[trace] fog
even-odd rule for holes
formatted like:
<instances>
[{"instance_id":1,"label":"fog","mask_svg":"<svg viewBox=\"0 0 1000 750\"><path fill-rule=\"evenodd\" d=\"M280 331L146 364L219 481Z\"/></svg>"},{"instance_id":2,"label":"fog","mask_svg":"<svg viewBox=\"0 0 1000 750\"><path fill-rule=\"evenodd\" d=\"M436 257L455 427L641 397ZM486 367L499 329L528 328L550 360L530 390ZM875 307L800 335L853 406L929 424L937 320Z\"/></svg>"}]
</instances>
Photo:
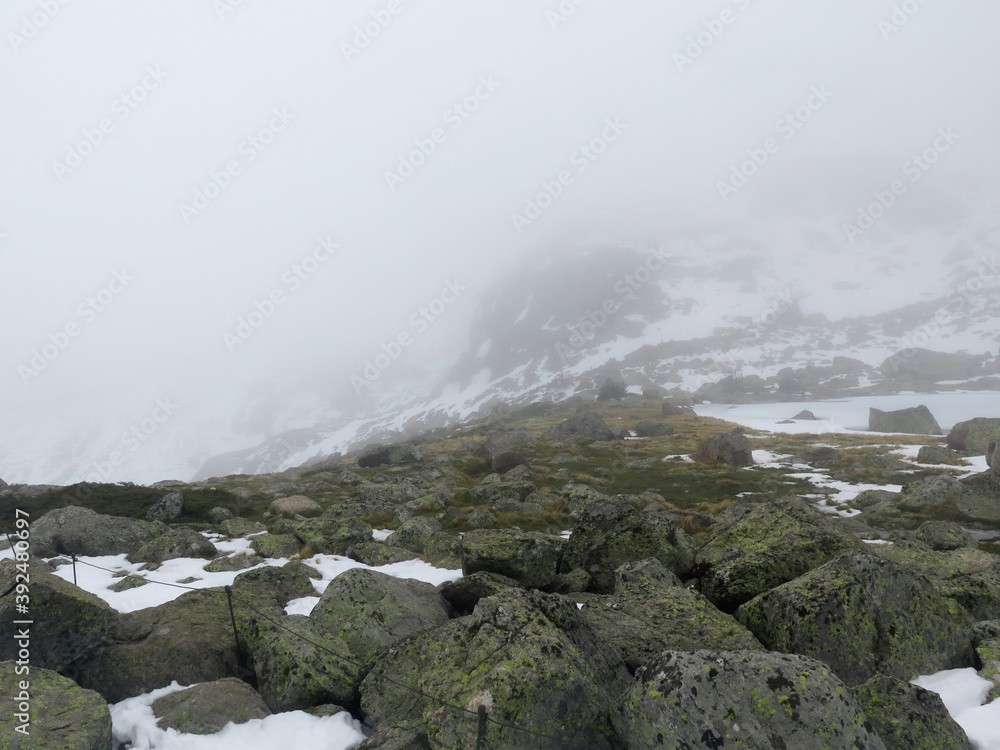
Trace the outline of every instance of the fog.
<instances>
[{"instance_id":1,"label":"fog","mask_svg":"<svg viewBox=\"0 0 1000 750\"><path fill-rule=\"evenodd\" d=\"M368 409L392 382L421 388L465 350L477 301L498 280L538 254L594 243L650 242L678 227L710 225L749 235L787 223L838 230L839 241L812 252L872 253L867 237L849 244L841 227L897 180L907 188L884 221L905 231L943 231L998 205L1000 9L993 1L842 0L835 3L702 2L478 0L266 3L261 0L198 2L10 0L0 12L0 274L0 462L25 463L27 451L76 454L102 429L115 434L173 403L206 447L228 448L232 432L261 434L310 425L320 414ZM369 361L402 335L409 341L371 388L356 387ZM810 249L791 242L766 249L790 260ZM68 481L80 472L71 465L47 470L46 481ZM928 242L918 252L942 252Z\"/></svg>"}]
</instances>

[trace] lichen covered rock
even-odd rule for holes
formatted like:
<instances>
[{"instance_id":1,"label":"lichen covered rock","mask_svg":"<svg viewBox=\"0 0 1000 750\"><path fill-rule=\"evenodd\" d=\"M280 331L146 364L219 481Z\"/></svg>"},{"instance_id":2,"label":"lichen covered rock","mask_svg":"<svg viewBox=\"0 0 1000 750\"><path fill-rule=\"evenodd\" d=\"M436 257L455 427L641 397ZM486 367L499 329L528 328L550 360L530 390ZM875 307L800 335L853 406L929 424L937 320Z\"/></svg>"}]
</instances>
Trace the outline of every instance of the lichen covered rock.
<instances>
[{"instance_id":1,"label":"lichen covered rock","mask_svg":"<svg viewBox=\"0 0 1000 750\"><path fill-rule=\"evenodd\" d=\"M463 574L468 575L478 572L488 572L511 578L528 588L545 588L552 583L558 571L560 553L566 542L560 538L533 532L524 532L512 529L481 529L466 533L461 542L463 557Z\"/></svg>"},{"instance_id":2,"label":"lichen covered rock","mask_svg":"<svg viewBox=\"0 0 1000 750\"><path fill-rule=\"evenodd\" d=\"M226 678L218 681L197 684L185 690L169 694L154 701L151 706L161 728L171 728L183 733L204 735L220 732L228 723L239 724L256 719L262 719L272 715L260 695L247 683L235 678Z\"/></svg>"},{"instance_id":3,"label":"lichen covered rock","mask_svg":"<svg viewBox=\"0 0 1000 750\"><path fill-rule=\"evenodd\" d=\"M809 658L784 654L756 652L721 652L704 650L692 652L666 651L639 670L615 717L620 735L630 749L662 748L768 750L886 750L855 699L826 665Z\"/></svg>"},{"instance_id":4,"label":"lichen covered rock","mask_svg":"<svg viewBox=\"0 0 1000 750\"><path fill-rule=\"evenodd\" d=\"M909 683L880 674L861 685L854 687L851 691L888 750L972 750L972 746L963 729L952 719L938 694Z\"/></svg>"}]
</instances>

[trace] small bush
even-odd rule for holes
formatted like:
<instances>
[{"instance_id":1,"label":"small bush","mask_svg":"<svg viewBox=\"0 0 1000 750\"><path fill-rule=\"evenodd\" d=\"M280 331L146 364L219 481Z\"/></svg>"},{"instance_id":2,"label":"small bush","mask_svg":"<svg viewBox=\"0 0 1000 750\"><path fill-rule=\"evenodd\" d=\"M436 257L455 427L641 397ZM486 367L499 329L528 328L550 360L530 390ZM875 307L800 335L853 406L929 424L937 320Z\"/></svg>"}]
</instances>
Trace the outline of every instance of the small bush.
<instances>
[{"instance_id":1,"label":"small bush","mask_svg":"<svg viewBox=\"0 0 1000 750\"><path fill-rule=\"evenodd\" d=\"M608 378L600 389L597 397L597 401L618 400L624 399L628 394L627 385L622 381L618 381Z\"/></svg>"}]
</instances>

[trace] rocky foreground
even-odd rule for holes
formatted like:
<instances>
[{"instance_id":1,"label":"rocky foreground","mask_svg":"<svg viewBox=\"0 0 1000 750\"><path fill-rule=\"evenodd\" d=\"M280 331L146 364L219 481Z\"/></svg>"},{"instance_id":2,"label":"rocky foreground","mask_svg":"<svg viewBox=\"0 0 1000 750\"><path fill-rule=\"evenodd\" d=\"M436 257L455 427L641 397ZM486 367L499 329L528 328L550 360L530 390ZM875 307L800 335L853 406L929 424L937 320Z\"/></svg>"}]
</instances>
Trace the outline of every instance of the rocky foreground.
<instances>
[{"instance_id":1,"label":"rocky foreground","mask_svg":"<svg viewBox=\"0 0 1000 750\"><path fill-rule=\"evenodd\" d=\"M373 729L365 749L475 748L481 713L485 715L483 748L871 748L970 748L970 743L936 695L909 683L917 675L971 665L1000 687L1000 570L995 539L1000 523L999 419L963 424L947 438L897 436L901 445L923 446L914 462L863 436L760 436L693 414L683 403L639 399L577 411L574 406L532 408L505 418L409 444L373 448L353 457L329 459L279 475L222 477L195 485L36 487L0 487L5 503L31 512L32 687L36 722L30 741L13 732L16 649L11 631L0 642L0 747L95 750L112 746L107 705L176 682L199 687L159 699L153 707L163 726L206 735L234 722L300 709L324 715L346 709ZM206 570L242 570L231 587L238 644L223 590L190 591L163 605L124 614L51 572L62 556L118 555L153 571L168 558L204 557ZM373 567L347 571L329 584L308 616L285 614L288 601L316 594L315 554L344 555ZM463 579L437 586L383 574L378 565L417 558L465 572ZM901 487L900 491L870 489L842 504L821 480L803 478L803 468L853 485ZM222 555L203 531L235 538L250 536L253 554ZM15 585L16 564L0 561L0 592ZM968 458L986 455L990 469L976 474L960 468ZM3 623L17 619L11 594L0 598ZM753 460L758 449L784 458L762 467ZM148 586L144 571L114 586Z\"/></svg>"}]
</instances>

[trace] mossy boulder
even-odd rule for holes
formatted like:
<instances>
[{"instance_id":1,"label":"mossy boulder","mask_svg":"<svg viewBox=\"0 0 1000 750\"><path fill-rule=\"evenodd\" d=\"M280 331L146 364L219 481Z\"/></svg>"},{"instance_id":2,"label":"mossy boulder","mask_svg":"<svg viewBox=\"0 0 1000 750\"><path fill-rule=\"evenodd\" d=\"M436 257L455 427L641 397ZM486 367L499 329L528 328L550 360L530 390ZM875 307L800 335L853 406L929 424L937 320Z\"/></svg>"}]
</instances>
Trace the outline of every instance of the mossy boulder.
<instances>
[{"instance_id":1,"label":"mossy boulder","mask_svg":"<svg viewBox=\"0 0 1000 750\"><path fill-rule=\"evenodd\" d=\"M5 750L112 750L112 721L108 705L98 693L81 688L71 680L55 672L32 664L29 675L18 674L15 661L1 661L0 666L0 746ZM26 723L17 716L20 712L18 697L23 679L29 681L30 709L30 723L24 732L17 730Z\"/></svg>"},{"instance_id":2,"label":"mossy boulder","mask_svg":"<svg viewBox=\"0 0 1000 750\"><path fill-rule=\"evenodd\" d=\"M609 441L616 440L618 436L597 412L582 407L575 415L552 427L545 431L544 438L548 440L561 440L572 439L594 441Z\"/></svg>"},{"instance_id":3,"label":"mossy boulder","mask_svg":"<svg viewBox=\"0 0 1000 750\"><path fill-rule=\"evenodd\" d=\"M980 417L957 423L953 426L946 439L949 448L959 451L968 451L978 454L984 454L991 440L1000 440L1000 418L984 418Z\"/></svg>"},{"instance_id":4,"label":"mossy boulder","mask_svg":"<svg viewBox=\"0 0 1000 750\"><path fill-rule=\"evenodd\" d=\"M695 569L701 573L700 591L723 611L733 612L739 605L768 590L797 577L848 551L864 549L864 544L852 534L841 529L829 518L797 498L784 498L771 502L752 505L748 510L737 508L715 526L694 558Z\"/></svg>"},{"instance_id":5,"label":"mossy boulder","mask_svg":"<svg viewBox=\"0 0 1000 750\"><path fill-rule=\"evenodd\" d=\"M264 524L239 517L235 517L221 521L219 526L222 533L229 537L242 537L264 531L268 528Z\"/></svg>"},{"instance_id":6,"label":"mossy boulder","mask_svg":"<svg viewBox=\"0 0 1000 750\"><path fill-rule=\"evenodd\" d=\"M378 445L369 446L362 451L357 460L357 465L362 468L370 468L390 465L394 466L419 462L424 458L419 450L412 444L401 443L386 446Z\"/></svg>"},{"instance_id":7,"label":"mossy boulder","mask_svg":"<svg viewBox=\"0 0 1000 750\"><path fill-rule=\"evenodd\" d=\"M618 730L627 747L634 750L653 748L745 748L749 750L843 750L847 748L886 749L852 694L826 665L813 659L786 654L745 651L727 652L701 650L692 652L666 651L639 670L615 717Z\"/></svg>"},{"instance_id":8,"label":"mossy boulder","mask_svg":"<svg viewBox=\"0 0 1000 750\"><path fill-rule=\"evenodd\" d=\"M373 527L357 518L334 518L324 517L304 521L295 525L293 533L303 545L309 545L314 552L336 555L344 555L351 546L372 540Z\"/></svg>"},{"instance_id":9,"label":"mossy boulder","mask_svg":"<svg viewBox=\"0 0 1000 750\"><path fill-rule=\"evenodd\" d=\"M846 554L749 601L737 610L736 617L770 650L805 655L825 661L847 685L857 685L880 673L904 680L950 668L966 667L972 664L970 629L973 619L960 604L940 592L938 584L917 571L864 551Z\"/></svg>"},{"instance_id":10,"label":"mossy boulder","mask_svg":"<svg viewBox=\"0 0 1000 750\"><path fill-rule=\"evenodd\" d=\"M938 475L904 485L900 494L899 503L905 506L917 506L938 505L943 503L960 501L968 492L967 488L957 479L949 475Z\"/></svg>"},{"instance_id":11,"label":"mossy boulder","mask_svg":"<svg viewBox=\"0 0 1000 750\"><path fill-rule=\"evenodd\" d=\"M182 684L210 681L238 674L239 664L225 594L221 589L206 589L184 593L175 600L158 606L120 615L109 630L109 643L81 660L77 680L82 686L98 691L107 701L114 703L168 685L175 679Z\"/></svg>"},{"instance_id":12,"label":"mossy boulder","mask_svg":"<svg viewBox=\"0 0 1000 750\"><path fill-rule=\"evenodd\" d=\"M691 564L692 554L682 532L671 518L638 511L625 500L615 499L590 503L581 513L563 553L559 572L568 573L576 569L583 569L591 578L590 590L596 593L610 593L614 590L616 569L626 563L655 558L671 571L683 577Z\"/></svg>"},{"instance_id":13,"label":"mossy boulder","mask_svg":"<svg viewBox=\"0 0 1000 750\"><path fill-rule=\"evenodd\" d=\"M586 600L580 614L605 642L619 651L629 670L633 673L649 660L667 650L693 651L698 650L763 650L762 646L751 633L731 616L720 611L699 593L673 584L673 575L656 559L636 564L628 564L619 569L621 574L614 595L593 597Z\"/></svg>"},{"instance_id":14,"label":"mossy boulder","mask_svg":"<svg viewBox=\"0 0 1000 750\"><path fill-rule=\"evenodd\" d=\"M618 654L605 646L568 599L535 591L508 589L480 601L471 616L457 619L402 644L381 659L361 685L362 709L370 716L376 731L393 726L428 735L432 747L471 747L475 743L476 723L465 713L441 709L440 704L402 688L399 682L435 696L450 696L450 702L475 713L481 704L494 721L555 737L574 745L601 750L619 746L610 722L610 709L628 683L629 675ZM538 739L492 722L487 729L486 746L494 750L524 750Z\"/></svg>"},{"instance_id":15,"label":"mossy boulder","mask_svg":"<svg viewBox=\"0 0 1000 750\"><path fill-rule=\"evenodd\" d=\"M916 459L917 463L930 464L936 464L959 465L964 463L960 455L948 447L935 445L933 446L922 446L919 450Z\"/></svg>"},{"instance_id":16,"label":"mossy boulder","mask_svg":"<svg viewBox=\"0 0 1000 750\"><path fill-rule=\"evenodd\" d=\"M294 495L274 500L269 507L269 510L272 514L288 518L293 518L297 516L306 517L316 517L322 514L322 507L315 501L305 496L299 495Z\"/></svg>"},{"instance_id":17,"label":"mossy boulder","mask_svg":"<svg viewBox=\"0 0 1000 750\"><path fill-rule=\"evenodd\" d=\"M254 537L251 541L250 547L259 557L268 559L273 558L287 558L298 554L303 545L294 534L262 534Z\"/></svg>"},{"instance_id":18,"label":"mossy boulder","mask_svg":"<svg viewBox=\"0 0 1000 750\"><path fill-rule=\"evenodd\" d=\"M578 516L580 512L592 503L600 501L609 501L610 497L585 484L575 483L571 483L566 485L560 490L559 495L573 514Z\"/></svg>"},{"instance_id":19,"label":"mossy boulder","mask_svg":"<svg viewBox=\"0 0 1000 750\"><path fill-rule=\"evenodd\" d=\"M386 540L386 544L406 549L418 554L423 553L427 542L437 533L441 531L442 526L437 520L430 518L412 518L402 523Z\"/></svg>"},{"instance_id":20,"label":"mossy boulder","mask_svg":"<svg viewBox=\"0 0 1000 750\"><path fill-rule=\"evenodd\" d=\"M147 579L142 576L133 574L125 576L112 585L108 586L108 589L115 592L121 592L134 589L148 584Z\"/></svg>"},{"instance_id":21,"label":"mossy boulder","mask_svg":"<svg viewBox=\"0 0 1000 750\"><path fill-rule=\"evenodd\" d=\"M667 423L656 420L645 419L637 421L635 427L636 434L640 437L655 437L673 435L675 430L672 426Z\"/></svg>"},{"instance_id":22,"label":"mossy boulder","mask_svg":"<svg viewBox=\"0 0 1000 750\"><path fill-rule=\"evenodd\" d=\"M869 416L869 430L876 432L933 435L939 435L943 434L937 421L925 405L918 406L892 411L885 411L872 407Z\"/></svg>"},{"instance_id":23,"label":"mossy boulder","mask_svg":"<svg viewBox=\"0 0 1000 750\"><path fill-rule=\"evenodd\" d=\"M31 536L32 554L42 557L58 555L100 556L136 553L146 544L165 532L168 528L164 523L99 514L88 508L69 506L47 512L31 524Z\"/></svg>"},{"instance_id":24,"label":"mossy boulder","mask_svg":"<svg viewBox=\"0 0 1000 750\"><path fill-rule=\"evenodd\" d=\"M30 613L31 666L62 672L72 671L72 665L109 642L108 631L121 615L100 598L48 572L38 565L30 564L28 570L28 590ZM0 638L0 660L16 660L19 647L13 638L20 628L12 623L25 617L16 611L16 591L10 591L25 580L13 560L3 558L0 562L0 592L9 592L6 596L0 597L0 620L3 624L2 638Z\"/></svg>"},{"instance_id":25,"label":"mossy boulder","mask_svg":"<svg viewBox=\"0 0 1000 750\"><path fill-rule=\"evenodd\" d=\"M439 532L431 537L426 543L422 558L436 567L452 570L462 569L463 559L462 541L457 537L444 532Z\"/></svg>"},{"instance_id":26,"label":"mossy boulder","mask_svg":"<svg viewBox=\"0 0 1000 750\"><path fill-rule=\"evenodd\" d=\"M204 566L205 572L230 572L248 569L262 563L262 559L255 555L241 553L237 553L232 555L217 557Z\"/></svg>"},{"instance_id":27,"label":"mossy boulder","mask_svg":"<svg viewBox=\"0 0 1000 750\"><path fill-rule=\"evenodd\" d=\"M488 482L484 481L471 489L470 494L476 502L486 503L494 507L505 502L521 503L538 489L533 483L526 481L502 481Z\"/></svg>"},{"instance_id":28,"label":"mossy boulder","mask_svg":"<svg viewBox=\"0 0 1000 750\"><path fill-rule=\"evenodd\" d=\"M158 719L158 726L189 734L205 735L220 732L228 723L241 724L256 719L262 719L272 715L260 695L247 683L234 677L216 681L198 684L186 689L162 697L150 704L154 714Z\"/></svg>"},{"instance_id":29,"label":"mossy boulder","mask_svg":"<svg viewBox=\"0 0 1000 750\"><path fill-rule=\"evenodd\" d=\"M146 519L153 521L170 521L176 519L182 514L184 507L184 496L181 491L175 490L165 495L147 510Z\"/></svg>"},{"instance_id":30,"label":"mossy boulder","mask_svg":"<svg viewBox=\"0 0 1000 750\"><path fill-rule=\"evenodd\" d=\"M878 675L850 690L888 750L972 750L972 746L965 732L950 716L939 695L915 685L884 675Z\"/></svg>"},{"instance_id":31,"label":"mossy boulder","mask_svg":"<svg viewBox=\"0 0 1000 750\"><path fill-rule=\"evenodd\" d=\"M734 466L749 466L754 464L750 442L743 432L742 428L737 428L731 432L717 434L706 439L698 444L695 455L698 460L708 462L719 462Z\"/></svg>"},{"instance_id":32,"label":"mossy boulder","mask_svg":"<svg viewBox=\"0 0 1000 750\"><path fill-rule=\"evenodd\" d=\"M463 559L462 571L466 575L481 572L493 573L512 578L527 588L544 588L550 585L557 574L561 552L566 543L560 538L534 532L525 532L512 529L481 529L467 532L461 540Z\"/></svg>"},{"instance_id":33,"label":"mossy boulder","mask_svg":"<svg viewBox=\"0 0 1000 750\"><path fill-rule=\"evenodd\" d=\"M948 551L963 548L974 548L977 544L975 538L958 524L953 522L937 521L926 521L918 528L916 536L918 540L926 544L932 549L940 551Z\"/></svg>"},{"instance_id":34,"label":"mossy boulder","mask_svg":"<svg viewBox=\"0 0 1000 750\"><path fill-rule=\"evenodd\" d=\"M366 569L356 568L345 572L331 582L312 611L310 616L318 632L327 637L335 638L345 645L355 660L368 664L400 642L448 622L447 603L436 588L430 584L412 579L403 579Z\"/></svg>"},{"instance_id":35,"label":"mossy boulder","mask_svg":"<svg viewBox=\"0 0 1000 750\"><path fill-rule=\"evenodd\" d=\"M128 558L132 563L139 562L159 563L166 560L180 558L199 558L212 559L218 555L218 551L214 544L205 537L192 529L184 527L173 527L168 531L144 545L136 552L128 554Z\"/></svg>"},{"instance_id":36,"label":"mossy boulder","mask_svg":"<svg viewBox=\"0 0 1000 750\"><path fill-rule=\"evenodd\" d=\"M363 564L373 566L378 566L411 560L417 558L418 554L409 550L375 541L371 541L351 546L346 552L346 556Z\"/></svg>"},{"instance_id":37,"label":"mossy boulder","mask_svg":"<svg viewBox=\"0 0 1000 750\"><path fill-rule=\"evenodd\" d=\"M978 672L981 677L993 683L988 695L988 700L994 700L1000 697L1000 620L992 620L976 623L973 627L973 645L976 651Z\"/></svg>"}]
</instances>

